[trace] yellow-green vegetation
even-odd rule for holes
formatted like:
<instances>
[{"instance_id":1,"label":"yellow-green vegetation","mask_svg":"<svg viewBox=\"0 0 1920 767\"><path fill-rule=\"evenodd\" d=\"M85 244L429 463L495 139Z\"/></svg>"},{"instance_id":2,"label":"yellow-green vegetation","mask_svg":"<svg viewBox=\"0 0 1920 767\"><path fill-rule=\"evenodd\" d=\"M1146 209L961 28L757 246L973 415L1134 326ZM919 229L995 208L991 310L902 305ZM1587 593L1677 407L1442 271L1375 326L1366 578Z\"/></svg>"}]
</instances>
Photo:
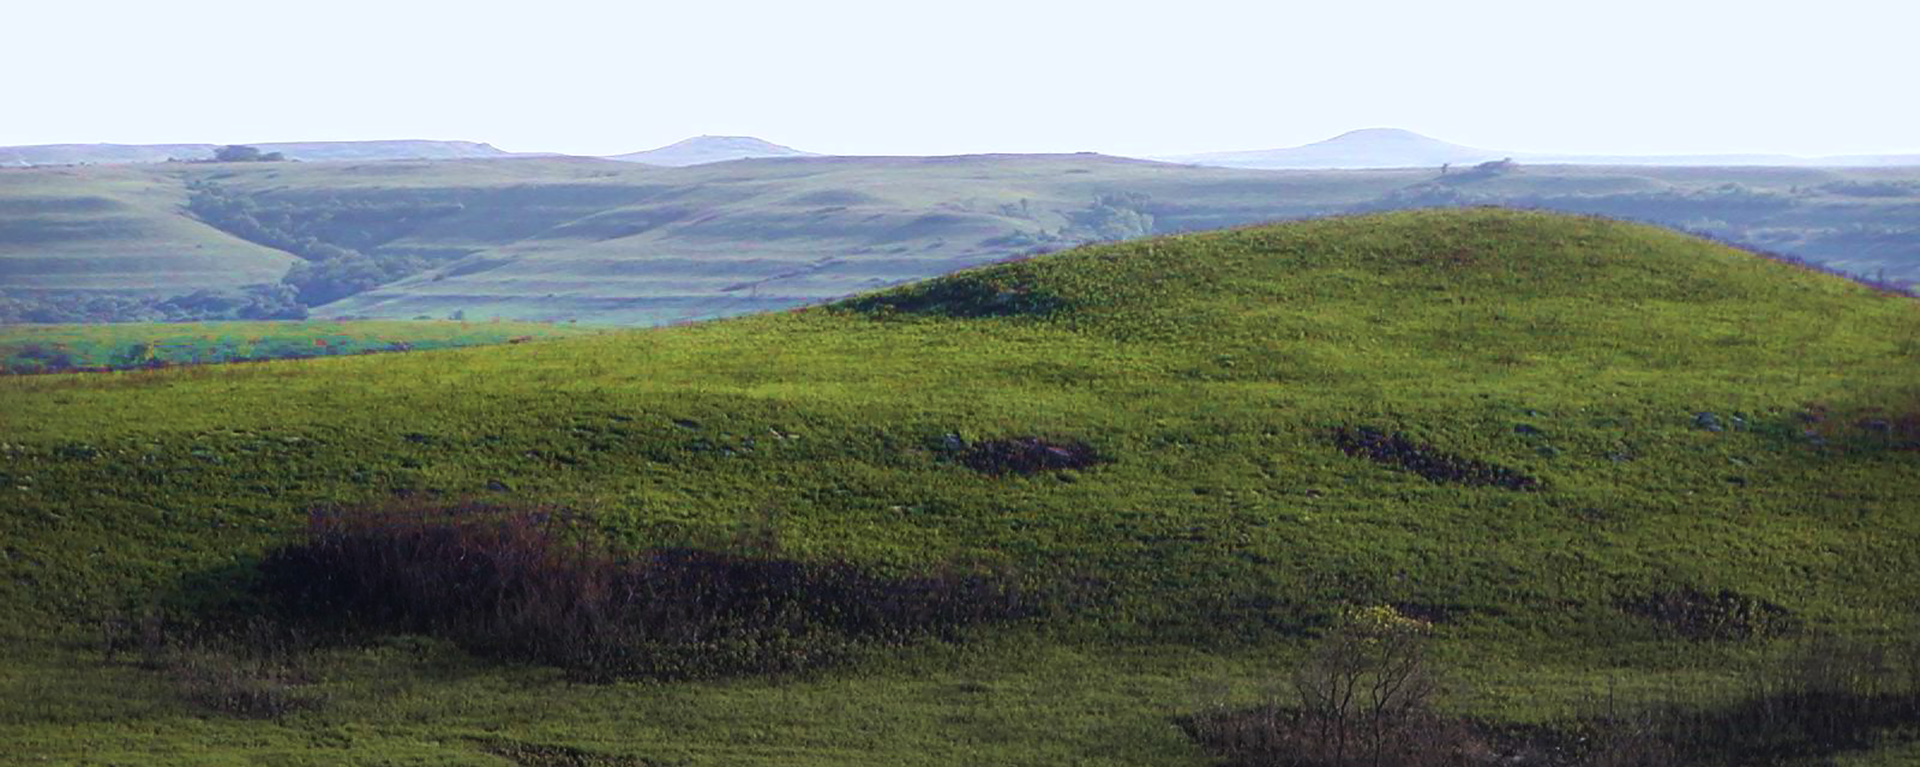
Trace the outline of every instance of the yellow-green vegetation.
<instances>
[{"instance_id":1,"label":"yellow-green vegetation","mask_svg":"<svg viewBox=\"0 0 1920 767\"><path fill-rule=\"evenodd\" d=\"M0 760L161 764L1207 764L1175 722L1201 704L1196 684L1245 700L1299 659L1314 636L1349 611L1421 622L1460 693L1444 705L1502 722L1544 721L1606 691L1627 697L1714 690L1795 637L1910 632L1920 614L1920 303L1655 228L1547 214L1473 210L1375 215L1105 245L979 270L809 311L511 346L130 372L0 378L0 611L7 637L0 669ZM105 658L92 637L98 615L162 602L180 609L238 599L261 552L296 535L310 507L396 496L536 501L585 513L613 544L637 549L766 534L789 556L896 568L965 558L1092 585L1090 603L1071 614L980 630L966 642L925 642L794 677L573 685L557 669L493 664L436 638L392 637L316 651L301 682L325 703L264 721L226 716L196 704L163 674ZM1083 445L1097 460L1077 468L1019 460L1030 445Z\"/></svg>"},{"instance_id":2,"label":"yellow-green vegetation","mask_svg":"<svg viewBox=\"0 0 1920 767\"><path fill-rule=\"evenodd\" d=\"M333 356L379 352L415 351L555 338L591 333L597 329L544 323L432 321L261 321L257 322L143 323L96 325L0 325L0 373L40 373L70 370L131 369L183 365Z\"/></svg>"}]
</instances>

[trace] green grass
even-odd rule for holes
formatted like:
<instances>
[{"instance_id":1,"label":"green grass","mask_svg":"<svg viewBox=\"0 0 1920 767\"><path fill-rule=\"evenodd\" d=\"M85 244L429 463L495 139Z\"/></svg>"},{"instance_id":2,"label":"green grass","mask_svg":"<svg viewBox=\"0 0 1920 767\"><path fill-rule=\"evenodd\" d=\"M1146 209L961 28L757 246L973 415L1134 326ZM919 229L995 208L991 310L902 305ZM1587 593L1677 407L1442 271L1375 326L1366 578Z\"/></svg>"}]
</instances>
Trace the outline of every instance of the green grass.
<instances>
[{"instance_id":1,"label":"green grass","mask_svg":"<svg viewBox=\"0 0 1920 767\"><path fill-rule=\"evenodd\" d=\"M0 739L59 762L500 764L472 739L485 736L697 764L1204 764L1171 723L1209 682L1252 696L1341 604L1393 602L1446 609L1441 651L1478 692L1455 705L1507 719L1545 718L1614 681L1624 690L1719 689L1770 643L1685 641L1619 609L1619 601L1671 586L1734 590L1787 608L1812 633L1879 635L1920 621L1920 462L1856 421L1920 413L1920 304L1659 229L1543 214L1479 210L1356 217L1102 246L949 277L875 301L651 331L612 333L524 345L105 374L0 378L0 613L10 634L0 676ZM722 539L775 512L783 545L796 555L908 566L963 555L1100 580L1111 597L1075 616L794 679L572 686L547 669L490 667L439 644L405 641L328 653L317 674L333 705L271 724L196 713L150 673L104 664L86 642L85 619L124 603L216 601L263 549L293 534L308 506L410 493L494 494L581 508L618 542L638 546ZM1440 484L1341 453L1330 430L1369 424L1540 478L1538 493ZM939 458L947 433L975 439L1036 434L1085 440L1112 461L1084 471L992 479ZM964 304L1013 291L1040 310L979 317ZM1695 425L1699 411L1746 424L1715 433Z\"/></svg>"},{"instance_id":2,"label":"green grass","mask_svg":"<svg viewBox=\"0 0 1920 767\"><path fill-rule=\"evenodd\" d=\"M266 321L262 322L140 323L97 325L26 325L0 326L0 373L41 373L72 369L121 369L347 355L373 352L416 351L502 343L515 339L548 339L598 332L594 329L538 323L427 321Z\"/></svg>"}]
</instances>

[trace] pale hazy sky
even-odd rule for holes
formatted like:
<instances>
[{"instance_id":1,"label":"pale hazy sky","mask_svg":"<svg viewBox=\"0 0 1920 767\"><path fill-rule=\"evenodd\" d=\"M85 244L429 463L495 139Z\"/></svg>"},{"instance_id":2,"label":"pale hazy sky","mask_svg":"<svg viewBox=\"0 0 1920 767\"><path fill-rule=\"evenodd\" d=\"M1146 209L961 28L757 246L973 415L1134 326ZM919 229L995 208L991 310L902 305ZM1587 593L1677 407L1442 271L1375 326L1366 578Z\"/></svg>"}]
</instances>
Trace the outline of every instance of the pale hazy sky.
<instances>
[{"instance_id":1,"label":"pale hazy sky","mask_svg":"<svg viewBox=\"0 0 1920 767\"><path fill-rule=\"evenodd\" d=\"M1403 127L1464 144L1511 150L1628 153L1757 152L1824 154L1920 151L1920 0L1617 0L1324 0L1320 2L912 1L414 2L406 0L13 0L0 15L0 145L79 142L154 143L430 138L483 140L509 150L609 154L649 148L696 134L745 134L820 152L856 154L1076 151L1144 155L1292 146L1363 126Z\"/></svg>"}]
</instances>

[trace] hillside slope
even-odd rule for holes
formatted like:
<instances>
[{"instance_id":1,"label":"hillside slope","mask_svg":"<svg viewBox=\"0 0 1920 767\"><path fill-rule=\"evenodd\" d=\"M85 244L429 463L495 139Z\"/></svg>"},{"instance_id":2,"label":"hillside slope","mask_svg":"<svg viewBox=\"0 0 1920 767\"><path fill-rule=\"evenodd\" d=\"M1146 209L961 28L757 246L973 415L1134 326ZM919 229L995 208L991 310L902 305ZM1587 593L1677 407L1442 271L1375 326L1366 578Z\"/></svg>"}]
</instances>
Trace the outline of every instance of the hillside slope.
<instances>
[{"instance_id":1,"label":"hillside slope","mask_svg":"<svg viewBox=\"0 0 1920 767\"><path fill-rule=\"evenodd\" d=\"M501 744L692 764L1206 764L1171 721L1192 707L1196 681L1256 689L1307 632L1345 604L1391 603L1437 620L1447 655L1478 686L1469 704L1491 716L1556 709L1593 690L1711 689L1767 642L1699 639L1624 607L1663 593L1730 594L1770 606L1808 632L1868 632L1920 620L1919 391L1920 303L1655 228L1547 214L1478 210L1361 216L1101 246L982 269L806 311L511 347L95 376L3 379L0 610L16 635L0 706L0 738L53 760L94 759L464 763ZM979 635L974 650L932 647L792 680L579 686L532 668L495 667L421 639L329 654L326 710L269 723L198 716L145 671L106 664L50 626L181 589L205 601L298 527L310 505L395 497L523 499L578 509L625 546L771 536L788 556L909 566L971 557L1097 585L1098 599L1046 626ZM1086 446L1098 460L1074 470L995 475L970 468L972 451L1027 437Z\"/></svg>"},{"instance_id":2,"label":"hillside slope","mask_svg":"<svg viewBox=\"0 0 1920 767\"><path fill-rule=\"evenodd\" d=\"M201 289L228 288L279 281L298 259L285 252L248 242L182 215L189 193L177 180L134 167L0 171L0 290L100 292L165 298Z\"/></svg>"}]
</instances>

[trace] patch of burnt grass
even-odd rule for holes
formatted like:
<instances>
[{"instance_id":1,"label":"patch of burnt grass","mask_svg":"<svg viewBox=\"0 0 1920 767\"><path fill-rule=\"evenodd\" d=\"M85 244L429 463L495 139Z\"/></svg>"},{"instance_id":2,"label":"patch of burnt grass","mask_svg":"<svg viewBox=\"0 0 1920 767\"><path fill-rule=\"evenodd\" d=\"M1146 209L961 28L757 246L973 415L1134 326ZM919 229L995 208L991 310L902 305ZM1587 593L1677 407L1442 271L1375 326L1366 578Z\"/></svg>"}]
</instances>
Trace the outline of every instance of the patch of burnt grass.
<instances>
[{"instance_id":1,"label":"patch of burnt grass","mask_svg":"<svg viewBox=\"0 0 1920 767\"><path fill-rule=\"evenodd\" d=\"M1621 601L1618 606L1626 612L1656 623L1669 633L1692 640L1739 640L1783 635L1798 630L1799 620L1786 608L1766 600L1744 595L1728 589L1706 592L1689 586L1660 590Z\"/></svg>"},{"instance_id":2,"label":"patch of burnt grass","mask_svg":"<svg viewBox=\"0 0 1920 767\"><path fill-rule=\"evenodd\" d=\"M678 761L664 761L632 756L613 755L567 746L536 744L501 738L477 739L481 750L488 754L499 757L522 767L663 767L685 763Z\"/></svg>"},{"instance_id":3,"label":"patch of burnt grass","mask_svg":"<svg viewBox=\"0 0 1920 767\"><path fill-rule=\"evenodd\" d=\"M145 670L162 674L184 700L206 711L242 718L273 719L322 706L326 699L312 691L304 663L307 639L291 628L258 617L244 621L205 621L185 620L156 609L134 617L115 615L101 620L101 647L106 663L128 661Z\"/></svg>"},{"instance_id":4,"label":"patch of burnt grass","mask_svg":"<svg viewBox=\"0 0 1920 767\"><path fill-rule=\"evenodd\" d=\"M1019 280L1003 276L961 275L851 300L841 305L848 309L878 317L899 314L941 316L959 318L981 318L1015 316L1045 316L1067 308L1067 303L1057 295Z\"/></svg>"},{"instance_id":5,"label":"patch of burnt grass","mask_svg":"<svg viewBox=\"0 0 1920 767\"><path fill-rule=\"evenodd\" d=\"M1338 427L1332 434L1333 442L1348 456L1365 458L1380 464L1411 472L1433 482L1501 488L1516 491L1533 491L1541 489L1542 483L1536 478L1510 468L1446 452L1432 445L1418 442L1402 434L1363 427Z\"/></svg>"},{"instance_id":6,"label":"patch of burnt grass","mask_svg":"<svg viewBox=\"0 0 1920 767\"><path fill-rule=\"evenodd\" d=\"M979 441L966 446L959 454L959 462L980 473L997 476L1009 474L1029 475L1050 471L1089 468L1104 461L1091 446L1079 441L1059 441L1030 436Z\"/></svg>"},{"instance_id":7,"label":"patch of burnt grass","mask_svg":"<svg viewBox=\"0 0 1920 767\"><path fill-rule=\"evenodd\" d=\"M288 613L349 630L420 633L445 637L475 652L508 659L559 666L582 678L687 678L792 672L842 661L866 649L927 639L957 639L971 626L1038 616L1046 600L1006 571L956 565L910 574L883 573L844 561L796 561L767 554L667 547L620 553L599 542L580 521L560 511L510 508L476 501L433 506L421 501L397 501L386 507L314 512L302 539L270 552L259 565L261 589L268 601Z\"/></svg>"}]
</instances>

